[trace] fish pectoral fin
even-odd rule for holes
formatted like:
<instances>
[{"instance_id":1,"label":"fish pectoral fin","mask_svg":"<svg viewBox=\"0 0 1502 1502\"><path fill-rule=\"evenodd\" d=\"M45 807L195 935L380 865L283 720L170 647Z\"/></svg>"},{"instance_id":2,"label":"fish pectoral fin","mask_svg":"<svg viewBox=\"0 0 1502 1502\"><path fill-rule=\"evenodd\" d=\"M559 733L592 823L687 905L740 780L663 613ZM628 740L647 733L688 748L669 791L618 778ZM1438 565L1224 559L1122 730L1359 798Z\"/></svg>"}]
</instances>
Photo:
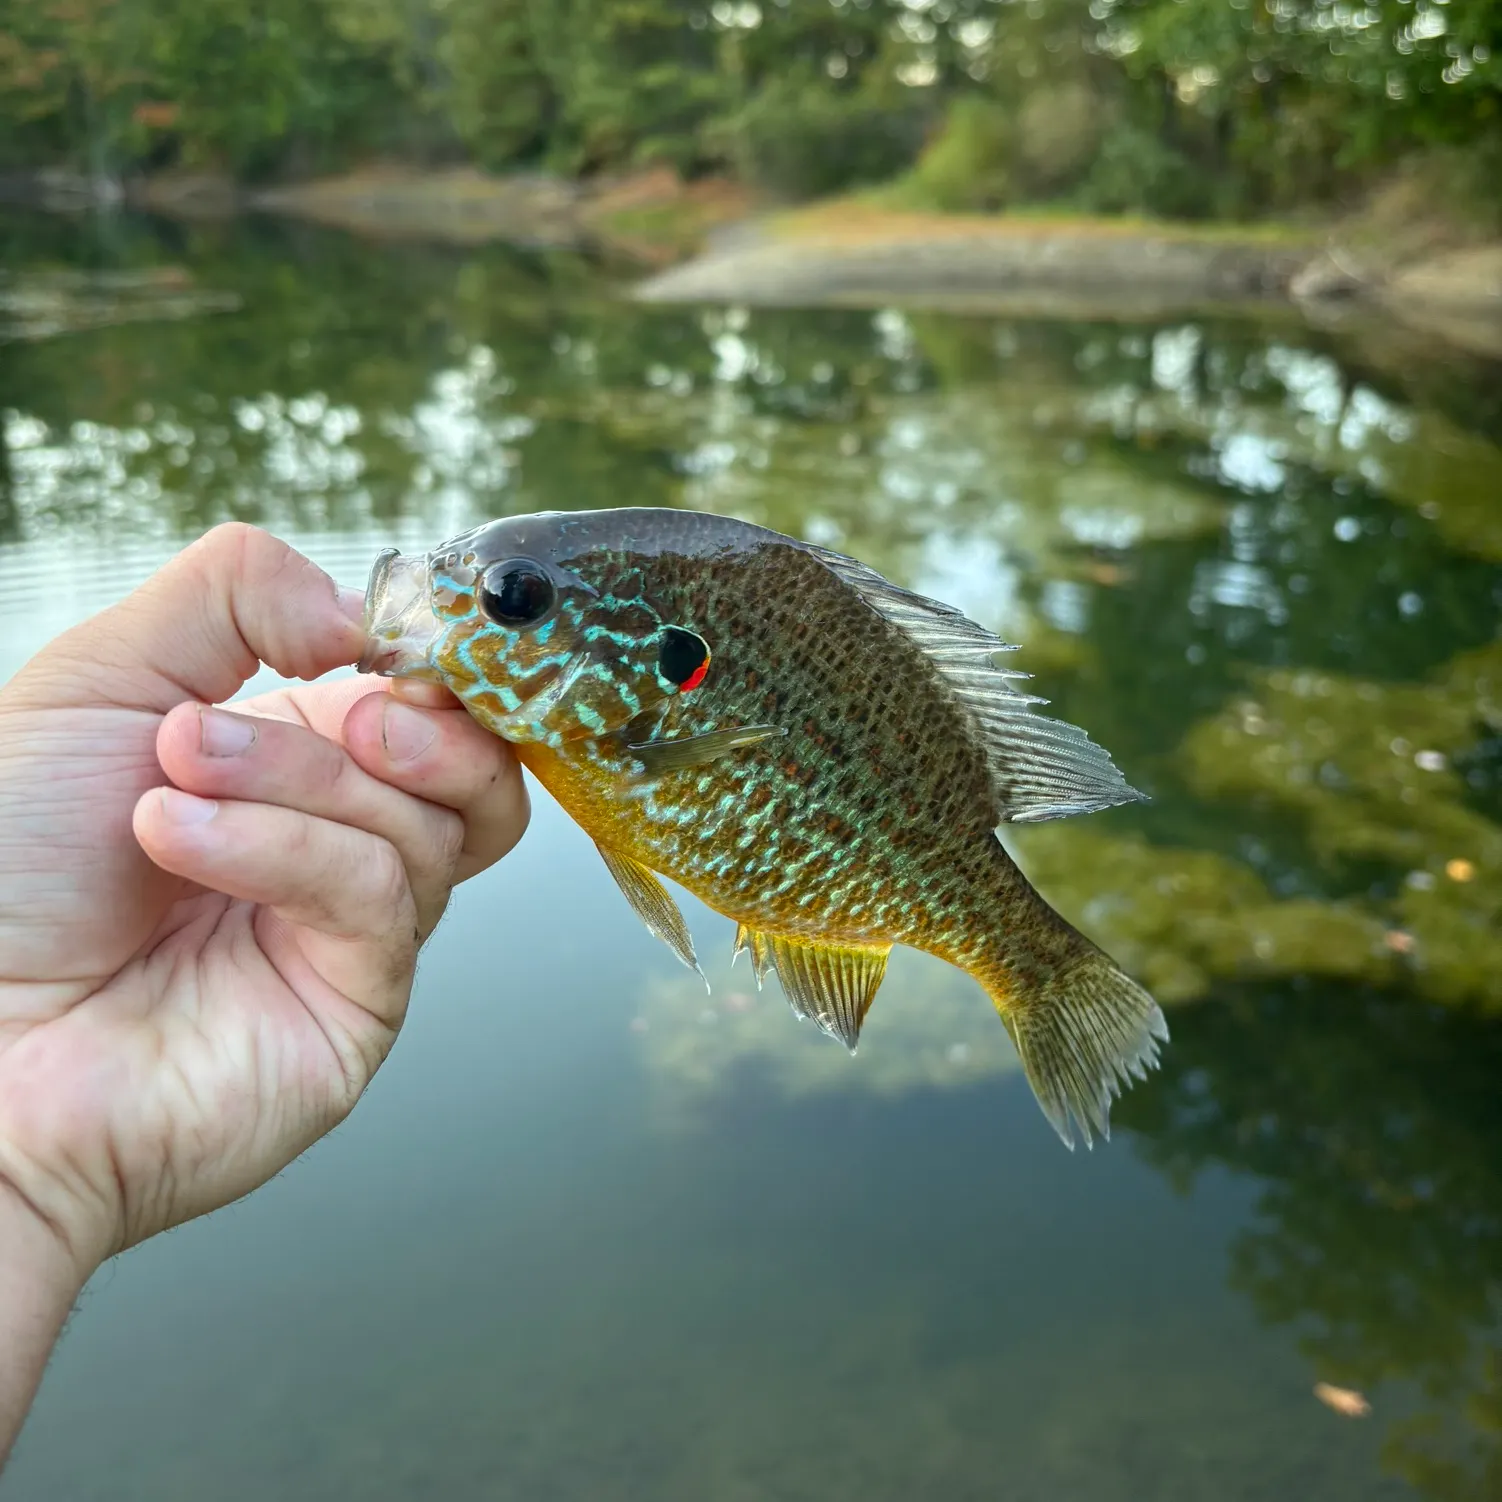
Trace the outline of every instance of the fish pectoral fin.
<instances>
[{"instance_id":1,"label":"fish pectoral fin","mask_svg":"<svg viewBox=\"0 0 1502 1502\"><path fill-rule=\"evenodd\" d=\"M813 1021L824 1032L843 1041L851 1052L855 1051L861 1027L885 973L892 946L843 946L747 932L755 962L758 941L770 955L783 989L796 1016Z\"/></svg>"},{"instance_id":2,"label":"fish pectoral fin","mask_svg":"<svg viewBox=\"0 0 1502 1502\"><path fill-rule=\"evenodd\" d=\"M605 864L630 904L650 932L668 945L682 962L709 984L698 963L691 935L677 903L654 873L642 864L602 845L596 845Z\"/></svg>"},{"instance_id":3,"label":"fish pectoral fin","mask_svg":"<svg viewBox=\"0 0 1502 1502\"><path fill-rule=\"evenodd\" d=\"M772 959L769 939L763 934L738 923L731 960L732 966L742 951L749 952L758 990L762 989L765 976L772 967Z\"/></svg>"},{"instance_id":4,"label":"fish pectoral fin","mask_svg":"<svg viewBox=\"0 0 1502 1502\"><path fill-rule=\"evenodd\" d=\"M626 749L642 763L647 775L656 775L706 764L735 751L756 745L769 739L785 736L787 732L782 726L752 725L682 737L628 744Z\"/></svg>"}]
</instances>

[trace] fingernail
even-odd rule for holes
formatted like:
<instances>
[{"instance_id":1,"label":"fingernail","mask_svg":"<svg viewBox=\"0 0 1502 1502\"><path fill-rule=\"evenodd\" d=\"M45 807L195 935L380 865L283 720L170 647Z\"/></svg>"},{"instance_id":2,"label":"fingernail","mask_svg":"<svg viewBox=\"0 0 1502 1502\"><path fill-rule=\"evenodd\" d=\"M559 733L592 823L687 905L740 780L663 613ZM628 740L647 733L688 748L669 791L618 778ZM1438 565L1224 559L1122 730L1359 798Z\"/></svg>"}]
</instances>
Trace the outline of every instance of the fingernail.
<instances>
[{"instance_id":1,"label":"fingernail","mask_svg":"<svg viewBox=\"0 0 1502 1502\"><path fill-rule=\"evenodd\" d=\"M220 758L231 757L241 754L254 744L257 732L253 723L247 718L205 707L199 710L201 730L201 751L206 756Z\"/></svg>"},{"instance_id":2,"label":"fingernail","mask_svg":"<svg viewBox=\"0 0 1502 1502\"><path fill-rule=\"evenodd\" d=\"M339 609L350 621L363 626L364 622L365 596L363 590L339 585L336 589L336 601Z\"/></svg>"},{"instance_id":3,"label":"fingernail","mask_svg":"<svg viewBox=\"0 0 1502 1502\"><path fill-rule=\"evenodd\" d=\"M432 743L437 730L426 715L388 697L383 714L382 736L384 746L392 762L407 762L415 759Z\"/></svg>"},{"instance_id":4,"label":"fingernail","mask_svg":"<svg viewBox=\"0 0 1502 1502\"><path fill-rule=\"evenodd\" d=\"M203 799L171 787L165 787L159 790L163 814L169 822L181 826L201 825L212 819L218 811L218 802L211 800Z\"/></svg>"}]
</instances>

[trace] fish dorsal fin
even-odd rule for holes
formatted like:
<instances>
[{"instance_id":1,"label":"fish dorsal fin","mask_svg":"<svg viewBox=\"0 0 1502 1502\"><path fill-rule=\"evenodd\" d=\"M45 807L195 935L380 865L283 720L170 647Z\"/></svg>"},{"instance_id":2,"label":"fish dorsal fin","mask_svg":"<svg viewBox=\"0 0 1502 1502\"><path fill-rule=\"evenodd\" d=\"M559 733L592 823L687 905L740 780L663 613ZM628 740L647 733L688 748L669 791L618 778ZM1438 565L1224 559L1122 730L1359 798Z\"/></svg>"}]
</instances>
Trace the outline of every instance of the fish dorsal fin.
<instances>
[{"instance_id":1,"label":"fish dorsal fin","mask_svg":"<svg viewBox=\"0 0 1502 1502\"><path fill-rule=\"evenodd\" d=\"M892 945L854 947L826 944L744 931L754 960L764 970L768 956L775 969L783 990L796 1016L814 1022L822 1031L841 1040L854 1053L862 1024L884 976Z\"/></svg>"},{"instance_id":2,"label":"fish dorsal fin","mask_svg":"<svg viewBox=\"0 0 1502 1502\"><path fill-rule=\"evenodd\" d=\"M994 653L1016 649L950 606L901 588L859 562L811 544L808 551L864 598L874 611L899 629L927 655L982 738L999 821L1032 822L1099 810L1145 797L1127 783L1106 752L1076 726L1035 713L1033 707L1048 701L1014 690L1010 681L1028 675L1000 670L992 660Z\"/></svg>"},{"instance_id":3,"label":"fish dorsal fin","mask_svg":"<svg viewBox=\"0 0 1502 1502\"><path fill-rule=\"evenodd\" d=\"M676 902L653 872L638 862L602 845L596 845L604 862L630 904L652 934L667 944L684 964L695 971L709 985L698 963L691 935Z\"/></svg>"}]
</instances>

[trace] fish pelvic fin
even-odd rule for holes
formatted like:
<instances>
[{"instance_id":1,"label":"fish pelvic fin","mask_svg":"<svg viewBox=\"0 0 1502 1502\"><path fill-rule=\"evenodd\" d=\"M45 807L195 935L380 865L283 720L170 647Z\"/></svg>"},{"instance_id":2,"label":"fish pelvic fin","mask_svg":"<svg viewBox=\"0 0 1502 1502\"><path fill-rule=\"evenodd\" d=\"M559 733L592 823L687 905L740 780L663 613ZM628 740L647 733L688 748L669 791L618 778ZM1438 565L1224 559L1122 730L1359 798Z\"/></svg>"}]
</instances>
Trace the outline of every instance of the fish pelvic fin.
<instances>
[{"instance_id":1,"label":"fish pelvic fin","mask_svg":"<svg viewBox=\"0 0 1502 1502\"><path fill-rule=\"evenodd\" d=\"M823 1032L842 1041L853 1055L856 1050L861 1028L885 973L892 945L848 946L745 931L755 964L769 956L791 1007L798 1018L812 1021Z\"/></svg>"},{"instance_id":2,"label":"fish pelvic fin","mask_svg":"<svg viewBox=\"0 0 1502 1502\"><path fill-rule=\"evenodd\" d=\"M1056 944L1045 965L1022 953L979 974L1016 1045L1026 1078L1042 1110L1066 1146L1073 1150L1076 1127L1089 1149L1095 1132L1108 1141L1110 1103L1159 1064L1159 1046L1169 1040L1168 1024L1153 997L1105 954L1049 911Z\"/></svg>"},{"instance_id":3,"label":"fish pelvic fin","mask_svg":"<svg viewBox=\"0 0 1502 1502\"><path fill-rule=\"evenodd\" d=\"M596 845L608 869L632 907L652 934L666 943L686 966L696 972L709 990L709 983L698 963L690 931L676 902L654 873L642 864L602 845Z\"/></svg>"}]
</instances>

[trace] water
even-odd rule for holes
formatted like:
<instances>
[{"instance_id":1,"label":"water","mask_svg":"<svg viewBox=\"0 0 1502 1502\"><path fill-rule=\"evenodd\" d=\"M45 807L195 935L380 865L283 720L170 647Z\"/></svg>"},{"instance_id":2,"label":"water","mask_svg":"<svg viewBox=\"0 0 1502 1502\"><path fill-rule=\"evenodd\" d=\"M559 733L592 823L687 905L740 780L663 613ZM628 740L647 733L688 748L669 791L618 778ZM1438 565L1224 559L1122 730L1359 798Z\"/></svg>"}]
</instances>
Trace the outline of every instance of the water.
<instances>
[{"instance_id":1,"label":"water","mask_svg":"<svg viewBox=\"0 0 1502 1502\"><path fill-rule=\"evenodd\" d=\"M426 955L405 1037L352 1121L251 1200L129 1254L95 1279L0 1491L6 1502L174 1499L902 1499L1480 1501L1502 1490L1502 380L1382 332L1321 335L1292 322L1129 324L633 308L584 260L394 249L252 225L187 231L9 221L9 343L0 346L0 679L56 631L128 589L187 539L228 515L265 523L356 584L381 544L422 545L497 512L634 503L722 509L848 550L1018 639L1041 691L1110 748L1152 804L1023 832L1015 849L1044 890L1172 1005L1166 1068L1122 1103L1110 1147L1069 1157L1032 1104L995 1015L959 973L907 955L895 962L854 1063L727 966L730 925L689 903L714 998L639 928L582 835L541 795L524 845L460 895ZM1363 1391L1373 1413L1349 1420L1316 1401L1319 1380ZM111 272L107 285L35 276L61 266Z\"/></svg>"}]
</instances>

